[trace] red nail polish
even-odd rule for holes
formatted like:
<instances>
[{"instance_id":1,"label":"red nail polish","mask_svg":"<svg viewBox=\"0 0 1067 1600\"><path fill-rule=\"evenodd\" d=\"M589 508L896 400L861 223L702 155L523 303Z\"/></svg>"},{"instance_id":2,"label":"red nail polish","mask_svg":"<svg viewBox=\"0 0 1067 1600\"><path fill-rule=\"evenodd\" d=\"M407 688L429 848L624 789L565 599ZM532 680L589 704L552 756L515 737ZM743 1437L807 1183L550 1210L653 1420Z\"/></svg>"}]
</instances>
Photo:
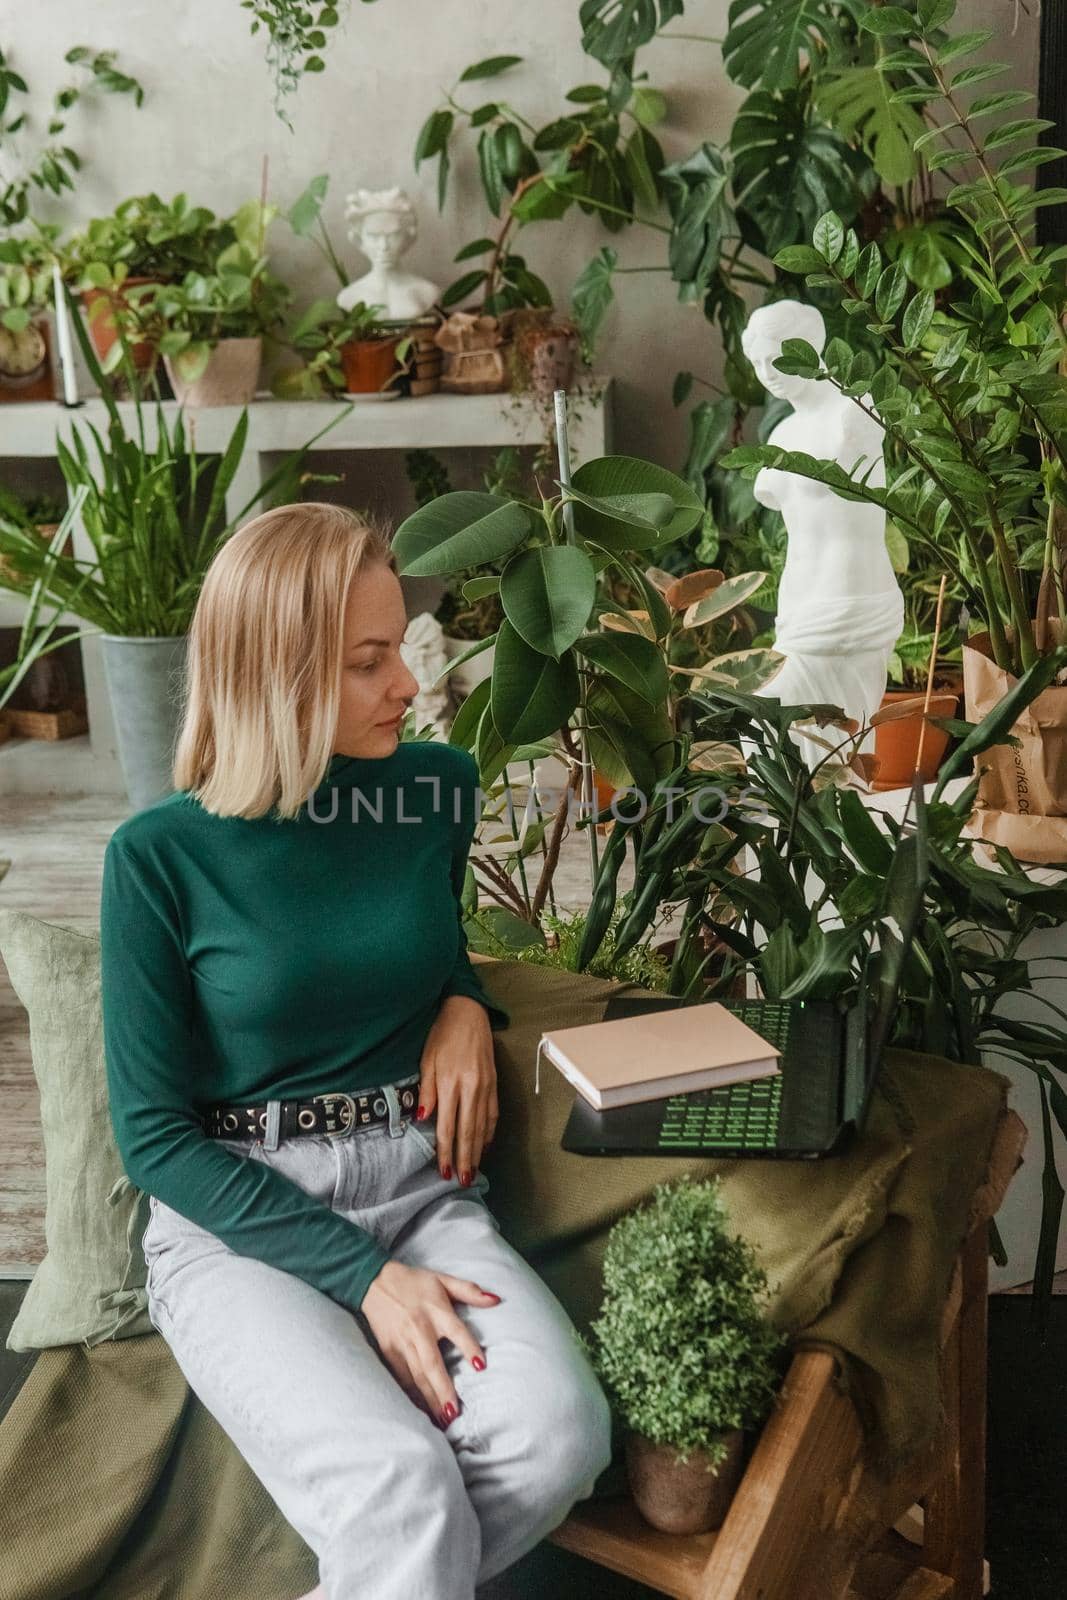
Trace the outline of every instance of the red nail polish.
<instances>
[{"instance_id":1,"label":"red nail polish","mask_svg":"<svg viewBox=\"0 0 1067 1600\"><path fill-rule=\"evenodd\" d=\"M416 1120L423 1120L426 1114L425 1107L421 1105L418 1107Z\"/></svg>"},{"instance_id":2,"label":"red nail polish","mask_svg":"<svg viewBox=\"0 0 1067 1600\"><path fill-rule=\"evenodd\" d=\"M479 1356L475 1356L472 1360L472 1364L476 1370L481 1371L485 1369L485 1361Z\"/></svg>"},{"instance_id":3,"label":"red nail polish","mask_svg":"<svg viewBox=\"0 0 1067 1600\"><path fill-rule=\"evenodd\" d=\"M468 1170L464 1170L461 1176L461 1183L465 1186L469 1186L472 1180L472 1173Z\"/></svg>"},{"instance_id":4,"label":"red nail polish","mask_svg":"<svg viewBox=\"0 0 1067 1600\"><path fill-rule=\"evenodd\" d=\"M452 1174L452 1170L450 1165L446 1165L443 1169L442 1174L443 1178L447 1180L451 1178Z\"/></svg>"},{"instance_id":5,"label":"red nail polish","mask_svg":"<svg viewBox=\"0 0 1067 1600\"><path fill-rule=\"evenodd\" d=\"M448 1403L444 1409L444 1415L447 1422L451 1422L459 1414L456 1408L452 1403Z\"/></svg>"}]
</instances>

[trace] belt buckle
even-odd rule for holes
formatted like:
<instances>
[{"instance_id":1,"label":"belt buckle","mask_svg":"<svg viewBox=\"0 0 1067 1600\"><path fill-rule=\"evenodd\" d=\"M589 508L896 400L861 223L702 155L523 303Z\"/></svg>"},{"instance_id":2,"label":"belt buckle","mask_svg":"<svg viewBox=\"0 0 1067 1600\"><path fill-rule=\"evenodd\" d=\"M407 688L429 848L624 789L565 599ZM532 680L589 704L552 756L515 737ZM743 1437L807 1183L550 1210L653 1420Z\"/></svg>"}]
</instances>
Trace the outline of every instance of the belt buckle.
<instances>
[{"instance_id":1,"label":"belt buckle","mask_svg":"<svg viewBox=\"0 0 1067 1600\"><path fill-rule=\"evenodd\" d=\"M341 1092L332 1092L313 1096L314 1100L323 1104L326 1108L327 1126L326 1132L328 1137L335 1138L348 1134L355 1124L356 1112L355 1098L351 1095Z\"/></svg>"}]
</instances>

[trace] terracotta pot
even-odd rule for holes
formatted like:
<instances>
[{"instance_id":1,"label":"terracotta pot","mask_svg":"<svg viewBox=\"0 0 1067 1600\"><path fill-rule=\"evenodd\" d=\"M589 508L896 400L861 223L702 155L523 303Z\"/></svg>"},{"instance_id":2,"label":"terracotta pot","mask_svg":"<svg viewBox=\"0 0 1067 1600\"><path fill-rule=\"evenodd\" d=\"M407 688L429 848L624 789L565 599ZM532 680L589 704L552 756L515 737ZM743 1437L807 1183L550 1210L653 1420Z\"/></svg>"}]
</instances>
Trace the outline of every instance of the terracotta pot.
<instances>
[{"instance_id":1,"label":"terracotta pot","mask_svg":"<svg viewBox=\"0 0 1067 1600\"><path fill-rule=\"evenodd\" d=\"M616 792L616 786L613 782L606 778L595 768L593 774L597 807L602 810L609 807ZM608 824L601 824L601 829L606 828Z\"/></svg>"},{"instance_id":2,"label":"terracotta pot","mask_svg":"<svg viewBox=\"0 0 1067 1600\"><path fill-rule=\"evenodd\" d=\"M875 755L879 764L872 788L881 791L910 786L919 752L923 716L921 706L909 716L879 724L875 729ZM925 783L935 778L948 745L949 735L943 730L928 723L922 747L921 779ZM954 717L957 711L960 697L958 690L947 690L932 694L930 708L931 717ZM880 705L882 709L924 696L921 691L905 690L887 690Z\"/></svg>"},{"instance_id":3,"label":"terracotta pot","mask_svg":"<svg viewBox=\"0 0 1067 1600\"><path fill-rule=\"evenodd\" d=\"M241 406L250 404L254 399L258 383L262 354L262 337L223 339L212 351L206 368L199 378L190 383L183 381L170 356L164 356L164 365L176 399L181 405L193 408L206 408L230 405Z\"/></svg>"},{"instance_id":4,"label":"terracotta pot","mask_svg":"<svg viewBox=\"0 0 1067 1600\"><path fill-rule=\"evenodd\" d=\"M395 353L399 340L398 336L371 340L351 340L342 347L340 353L345 379L346 392L350 394L378 394L387 388L399 371Z\"/></svg>"},{"instance_id":5,"label":"terracotta pot","mask_svg":"<svg viewBox=\"0 0 1067 1600\"><path fill-rule=\"evenodd\" d=\"M82 290L82 298L89 314L88 321L89 333L98 358L103 363L118 337L112 306L126 300L125 290L162 281L149 276L134 276L126 279L122 290L117 292L93 288ZM151 343L142 341L130 345L131 358L136 369L141 372L151 366L154 354ZM99 302L104 302L100 309L93 311Z\"/></svg>"},{"instance_id":6,"label":"terracotta pot","mask_svg":"<svg viewBox=\"0 0 1067 1600\"><path fill-rule=\"evenodd\" d=\"M638 1510L653 1527L670 1534L694 1534L719 1528L724 1521L743 1470L744 1434L738 1430L726 1435L727 1454L716 1470L710 1472L707 1452L693 1450L684 1464L674 1448L654 1443L634 1432L626 1435L625 1450L630 1487Z\"/></svg>"}]
</instances>

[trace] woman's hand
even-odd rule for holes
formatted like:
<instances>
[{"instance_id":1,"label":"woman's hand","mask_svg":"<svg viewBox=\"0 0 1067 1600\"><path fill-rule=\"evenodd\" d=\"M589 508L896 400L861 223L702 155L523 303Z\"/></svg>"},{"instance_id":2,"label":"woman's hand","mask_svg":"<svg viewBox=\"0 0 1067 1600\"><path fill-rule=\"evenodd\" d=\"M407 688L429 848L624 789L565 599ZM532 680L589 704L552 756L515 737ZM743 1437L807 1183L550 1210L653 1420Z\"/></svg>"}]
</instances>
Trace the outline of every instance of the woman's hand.
<instances>
[{"instance_id":1,"label":"woman's hand","mask_svg":"<svg viewBox=\"0 0 1067 1600\"><path fill-rule=\"evenodd\" d=\"M365 1294L360 1307L389 1369L416 1404L423 1402L430 1416L445 1428L459 1413L459 1399L444 1362L438 1340L449 1339L480 1371L485 1365L484 1351L453 1307L453 1299L481 1306L493 1306L500 1297L463 1278L410 1266L395 1260L386 1263L375 1276Z\"/></svg>"},{"instance_id":2,"label":"woman's hand","mask_svg":"<svg viewBox=\"0 0 1067 1600\"><path fill-rule=\"evenodd\" d=\"M454 995L446 997L431 1028L421 1057L419 1104L426 1118L437 1108L437 1158L442 1177L451 1178L453 1158L462 1184L472 1183L485 1145L493 1138L498 1118L496 1075L490 1020L484 1005L471 997Z\"/></svg>"}]
</instances>

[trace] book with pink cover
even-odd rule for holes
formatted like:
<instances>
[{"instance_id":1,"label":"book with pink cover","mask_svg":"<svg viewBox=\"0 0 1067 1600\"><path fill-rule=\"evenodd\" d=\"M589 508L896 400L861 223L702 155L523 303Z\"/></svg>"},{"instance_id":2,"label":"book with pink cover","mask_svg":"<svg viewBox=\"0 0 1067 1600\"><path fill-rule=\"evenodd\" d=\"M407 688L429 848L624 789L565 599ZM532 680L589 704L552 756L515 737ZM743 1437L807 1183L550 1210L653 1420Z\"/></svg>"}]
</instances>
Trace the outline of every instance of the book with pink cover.
<instances>
[{"instance_id":1,"label":"book with pink cover","mask_svg":"<svg viewBox=\"0 0 1067 1600\"><path fill-rule=\"evenodd\" d=\"M537 1070L543 1053L590 1104L599 1110L776 1075L779 1070L779 1052L721 1004L712 1002L544 1032L538 1047Z\"/></svg>"}]
</instances>

